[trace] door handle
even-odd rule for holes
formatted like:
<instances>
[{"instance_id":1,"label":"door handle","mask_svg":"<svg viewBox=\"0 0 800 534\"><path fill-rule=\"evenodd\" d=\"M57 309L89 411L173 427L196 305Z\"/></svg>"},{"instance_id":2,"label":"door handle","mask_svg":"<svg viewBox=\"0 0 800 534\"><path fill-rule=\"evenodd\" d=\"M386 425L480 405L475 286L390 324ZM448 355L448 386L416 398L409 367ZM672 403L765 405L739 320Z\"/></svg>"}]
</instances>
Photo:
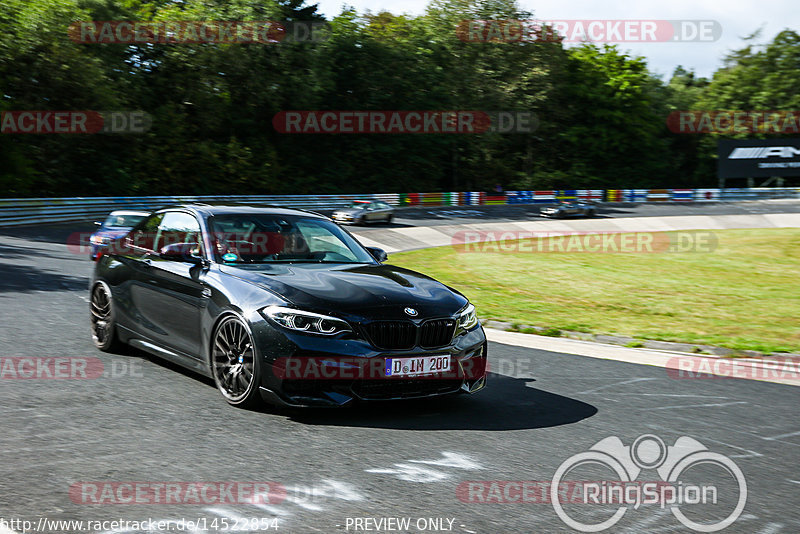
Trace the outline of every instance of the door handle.
<instances>
[{"instance_id":1,"label":"door handle","mask_svg":"<svg viewBox=\"0 0 800 534\"><path fill-rule=\"evenodd\" d=\"M150 259L145 259L141 261L142 265L142 266L146 268L150 268L152 265L152 260Z\"/></svg>"}]
</instances>

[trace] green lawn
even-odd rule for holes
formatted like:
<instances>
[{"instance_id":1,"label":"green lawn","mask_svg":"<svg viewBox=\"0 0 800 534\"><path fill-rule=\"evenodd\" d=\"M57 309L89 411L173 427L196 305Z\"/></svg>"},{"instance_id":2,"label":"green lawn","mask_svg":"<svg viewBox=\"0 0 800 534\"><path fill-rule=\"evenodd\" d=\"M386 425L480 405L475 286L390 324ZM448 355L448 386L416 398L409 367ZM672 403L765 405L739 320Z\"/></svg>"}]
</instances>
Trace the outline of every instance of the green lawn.
<instances>
[{"instance_id":1,"label":"green lawn","mask_svg":"<svg viewBox=\"0 0 800 534\"><path fill-rule=\"evenodd\" d=\"M717 230L718 246L712 253L622 253L460 252L454 246L391 254L389 263L420 271L460 290L475 304L481 317L528 325L667 341L676 341L764 351L800 351L800 229Z\"/></svg>"}]
</instances>

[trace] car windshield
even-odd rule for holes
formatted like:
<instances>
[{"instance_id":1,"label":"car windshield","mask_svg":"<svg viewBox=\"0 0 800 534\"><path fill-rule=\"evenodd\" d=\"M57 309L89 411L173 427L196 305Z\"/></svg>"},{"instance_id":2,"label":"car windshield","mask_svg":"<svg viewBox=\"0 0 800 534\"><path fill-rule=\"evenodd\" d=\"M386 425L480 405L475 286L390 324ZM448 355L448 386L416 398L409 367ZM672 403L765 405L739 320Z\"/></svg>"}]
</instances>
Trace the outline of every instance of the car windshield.
<instances>
[{"instance_id":1,"label":"car windshield","mask_svg":"<svg viewBox=\"0 0 800 534\"><path fill-rule=\"evenodd\" d=\"M364 209L370 206L371 202L369 201L354 201L347 207L357 209Z\"/></svg>"},{"instance_id":2,"label":"car windshield","mask_svg":"<svg viewBox=\"0 0 800 534\"><path fill-rule=\"evenodd\" d=\"M147 216L143 214L115 214L111 213L105 220L102 226L105 228L131 228L135 226Z\"/></svg>"},{"instance_id":3,"label":"car windshield","mask_svg":"<svg viewBox=\"0 0 800 534\"><path fill-rule=\"evenodd\" d=\"M218 262L226 264L249 263L297 262L334 263L374 263L374 258L351 236L337 225L327 220L308 217L268 214L225 214L211 217L208 222L212 233L214 253Z\"/></svg>"}]
</instances>

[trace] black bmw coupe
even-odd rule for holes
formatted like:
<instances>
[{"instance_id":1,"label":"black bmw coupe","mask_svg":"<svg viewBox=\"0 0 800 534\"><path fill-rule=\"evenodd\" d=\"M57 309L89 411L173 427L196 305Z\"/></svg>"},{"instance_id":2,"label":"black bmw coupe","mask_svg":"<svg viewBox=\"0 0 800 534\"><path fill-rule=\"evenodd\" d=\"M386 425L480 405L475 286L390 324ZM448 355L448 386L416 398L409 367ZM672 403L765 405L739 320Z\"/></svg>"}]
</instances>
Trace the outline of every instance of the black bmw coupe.
<instances>
[{"instance_id":1,"label":"black bmw coupe","mask_svg":"<svg viewBox=\"0 0 800 534\"><path fill-rule=\"evenodd\" d=\"M420 273L386 264L386 252L376 248L365 248L350 233L326 217L301 210L231 206L188 205L157 211L143 220L126 235L110 245L96 263L90 294L93 341L100 350L109 351L124 342L213 378L220 392L231 405L250 405L262 399L272 403L293 406L343 406L353 402L428 397L479 391L486 382L487 341L473 307L462 294Z\"/></svg>"}]
</instances>

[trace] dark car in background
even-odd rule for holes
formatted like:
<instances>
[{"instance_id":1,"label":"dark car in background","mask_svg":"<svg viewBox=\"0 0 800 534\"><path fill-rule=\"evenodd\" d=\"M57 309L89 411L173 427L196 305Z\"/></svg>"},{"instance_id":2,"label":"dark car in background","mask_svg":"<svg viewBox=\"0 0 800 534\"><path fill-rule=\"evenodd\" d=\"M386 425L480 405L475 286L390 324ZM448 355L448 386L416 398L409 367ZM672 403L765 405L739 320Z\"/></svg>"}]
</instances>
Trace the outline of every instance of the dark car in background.
<instances>
[{"instance_id":1,"label":"dark car in background","mask_svg":"<svg viewBox=\"0 0 800 534\"><path fill-rule=\"evenodd\" d=\"M331 217L336 221L342 223L367 224L370 223L380 223L391 224L394 214L394 208L385 202L378 200L354 200L348 207L335 210Z\"/></svg>"},{"instance_id":2,"label":"dark car in background","mask_svg":"<svg viewBox=\"0 0 800 534\"><path fill-rule=\"evenodd\" d=\"M90 245L90 258L95 261L99 256L108 246L111 241L124 236L143 219L150 214L149 212L128 210L117 210L110 213L103 222L96 221L95 224L99 228L89 237Z\"/></svg>"},{"instance_id":3,"label":"dark car in background","mask_svg":"<svg viewBox=\"0 0 800 534\"><path fill-rule=\"evenodd\" d=\"M94 343L102 350L114 350L114 346L124 342L213 378L220 392L231 405L249 405L260 399L289 406L339 406L357 402L440 396L483 389L486 378L487 341L473 306L461 293L418 272L385 264L386 253L376 248L365 248L346 230L322 215L292 209L193 205L157 211L142 221L98 259L91 285L91 323Z\"/></svg>"},{"instance_id":4,"label":"dark car in background","mask_svg":"<svg viewBox=\"0 0 800 534\"><path fill-rule=\"evenodd\" d=\"M545 207L540 210L540 216L544 217L555 218L582 217L594 217L596 214L596 206L591 202L580 200L565 200L554 206Z\"/></svg>"}]
</instances>

